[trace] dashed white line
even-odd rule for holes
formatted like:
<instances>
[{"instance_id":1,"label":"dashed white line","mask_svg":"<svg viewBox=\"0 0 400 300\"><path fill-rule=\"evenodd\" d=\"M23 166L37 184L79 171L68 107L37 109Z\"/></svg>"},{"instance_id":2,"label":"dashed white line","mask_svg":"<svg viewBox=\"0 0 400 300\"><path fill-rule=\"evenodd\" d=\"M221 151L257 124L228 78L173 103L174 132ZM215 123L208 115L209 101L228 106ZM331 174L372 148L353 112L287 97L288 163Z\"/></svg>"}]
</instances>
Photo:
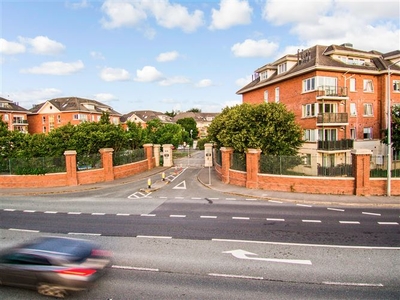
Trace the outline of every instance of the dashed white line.
<instances>
[{"instance_id":1,"label":"dashed white line","mask_svg":"<svg viewBox=\"0 0 400 300\"><path fill-rule=\"evenodd\" d=\"M312 207L312 205L304 204L296 204L296 206L305 207Z\"/></svg>"},{"instance_id":2,"label":"dashed white line","mask_svg":"<svg viewBox=\"0 0 400 300\"><path fill-rule=\"evenodd\" d=\"M282 204L283 202L282 201L272 200L267 200L272 203L277 203Z\"/></svg>"},{"instance_id":3,"label":"dashed white line","mask_svg":"<svg viewBox=\"0 0 400 300\"><path fill-rule=\"evenodd\" d=\"M15 209L4 209L4 211L6 211L13 212L17 210Z\"/></svg>"},{"instance_id":4,"label":"dashed white line","mask_svg":"<svg viewBox=\"0 0 400 300\"><path fill-rule=\"evenodd\" d=\"M218 217L216 216L200 216L200 218L211 219L215 219Z\"/></svg>"},{"instance_id":5,"label":"dashed white line","mask_svg":"<svg viewBox=\"0 0 400 300\"><path fill-rule=\"evenodd\" d=\"M33 210L23 210L23 212L29 213L33 213L37 211Z\"/></svg>"},{"instance_id":6,"label":"dashed white line","mask_svg":"<svg viewBox=\"0 0 400 300\"><path fill-rule=\"evenodd\" d=\"M130 214L122 213L118 213L115 215L120 216L130 216Z\"/></svg>"},{"instance_id":7,"label":"dashed white line","mask_svg":"<svg viewBox=\"0 0 400 300\"><path fill-rule=\"evenodd\" d=\"M91 215L97 215L95 216L99 215L97 216L102 216L106 214L104 213L91 213Z\"/></svg>"},{"instance_id":8,"label":"dashed white line","mask_svg":"<svg viewBox=\"0 0 400 300\"><path fill-rule=\"evenodd\" d=\"M278 221L282 222L286 220L285 219L273 218L266 218L267 221Z\"/></svg>"},{"instance_id":9,"label":"dashed white line","mask_svg":"<svg viewBox=\"0 0 400 300\"><path fill-rule=\"evenodd\" d=\"M190 199L197 200L201 200L203 198L199 197L193 197Z\"/></svg>"},{"instance_id":10,"label":"dashed white line","mask_svg":"<svg viewBox=\"0 0 400 300\"><path fill-rule=\"evenodd\" d=\"M305 219L303 220L302 221L302 222L307 223L321 223L321 220L309 220Z\"/></svg>"},{"instance_id":11,"label":"dashed white line","mask_svg":"<svg viewBox=\"0 0 400 300\"><path fill-rule=\"evenodd\" d=\"M46 211L43 213L48 214L56 214L59 212L55 211Z\"/></svg>"},{"instance_id":12,"label":"dashed white line","mask_svg":"<svg viewBox=\"0 0 400 300\"><path fill-rule=\"evenodd\" d=\"M358 221L339 221L340 224L360 224L360 222Z\"/></svg>"},{"instance_id":13,"label":"dashed white line","mask_svg":"<svg viewBox=\"0 0 400 300\"><path fill-rule=\"evenodd\" d=\"M399 223L397 222L378 222L379 225L399 225Z\"/></svg>"},{"instance_id":14,"label":"dashed white line","mask_svg":"<svg viewBox=\"0 0 400 300\"><path fill-rule=\"evenodd\" d=\"M137 238L142 238L157 239L172 239L172 237L168 236L150 236L138 235Z\"/></svg>"},{"instance_id":15,"label":"dashed white line","mask_svg":"<svg viewBox=\"0 0 400 300\"><path fill-rule=\"evenodd\" d=\"M26 232L37 233L41 231L38 230L33 230L23 229L9 228L10 231Z\"/></svg>"},{"instance_id":16,"label":"dashed white line","mask_svg":"<svg viewBox=\"0 0 400 300\"><path fill-rule=\"evenodd\" d=\"M247 217L232 217L232 219L239 220L248 220L251 218Z\"/></svg>"},{"instance_id":17,"label":"dashed white line","mask_svg":"<svg viewBox=\"0 0 400 300\"><path fill-rule=\"evenodd\" d=\"M226 198L226 200L233 201L238 200L235 198Z\"/></svg>"},{"instance_id":18,"label":"dashed white line","mask_svg":"<svg viewBox=\"0 0 400 300\"><path fill-rule=\"evenodd\" d=\"M342 282L322 282L323 284L330 285L334 285L351 286L355 286L372 287L383 287L384 285L380 283L374 284L376 283L360 283Z\"/></svg>"},{"instance_id":19,"label":"dashed white line","mask_svg":"<svg viewBox=\"0 0 400 300\"><path fill-rule=\"evenodd\" d=\"M367 215L377 216L381 216L381 214L377 213L363 212L362 213L362 214Z\"/></svg>"},{"instance_id":20,"label":"dashed white line","mask_svg":"<svg viewBox=\"0 0 400 300\"><path fill-rule=\"evenodd\" d=\"M219 277L236 278L245 279L262 280L263 280L263 277L248 276L242 275L224 274L212 273L207 274L210 276Z\"/></svg>"},{"instance_id":21,"label":"dashed white line","mask_svg":"<svg viewBox=\"0 0 400 300\"><path fill-rule=\"evenodd\" d=\"M75 215L79 215L82 213L80 212L69 212L67 214Z\"/></svg>"},{"instance_id":22,"label":"dashed white line","mask_svg":"<svg viewBox=\"0 0 400 300\"><path fill-rule=\"evenodd\" d=\"M249 201L256 201L259 199L253 198L247 198L244 200Z\"/></svg>"},{"instance_id":23,"label":"dashed white line","mask_svg":"<svg viewBox=\"0 0 400 300\"><path fill-rule=\"evenodd\" d=\"M332 208L327 208L327 210L336 211L343 212L346 210L342 209Z\"/></svg>"},{"instance_id":24,"label":"dashed white line","mask_svg":"<svg viewBox=\"0 0 400 300\"><path fill-rule=\"evenodd\" d=\"M101 234L99 233L89 233L73 232L69 232L68 235L76 235L91 236L101 236Z\"/></svg>"},{"instance_id":25,"label":"dashed white line","mask_svg":"<svg viewBox=\"0 0 400 300\"><path fill-rule=\"evenodd\" d=\"M175 197L175 199L184 199L184 197Z\"/></svg>"},{"instance_id":26,"label":"dashed white line","mask_svg":"<svg viewBox=\"0 0 400 300\"><path fill-rule=\"evenodd\" d=\"M128 266L124 266L112 265L111 268L117 269L132 270L143 271L147 271L158 272L159 270L160 269L150 268L134 267Z\"/></svg>"},{"instance_id":27,"label":"dashed white line","mask_svg":"<svg viewBox=\"0 0 400 300\"><path fill-rule=\"evenodd\" d=\"M171 218L184 218L187 216L185 215L170 215Z\"/></svg>"},{"instance_id":28,"label":"dashed white line","mask_svg":"<svg viewBox=\"0 0 400 300\"><path fill-rule=\"evenodd\" d=\"M142 214L139 216L148 217L154 217L157 215L155 214Z\"/></svg>"}]
</instances>

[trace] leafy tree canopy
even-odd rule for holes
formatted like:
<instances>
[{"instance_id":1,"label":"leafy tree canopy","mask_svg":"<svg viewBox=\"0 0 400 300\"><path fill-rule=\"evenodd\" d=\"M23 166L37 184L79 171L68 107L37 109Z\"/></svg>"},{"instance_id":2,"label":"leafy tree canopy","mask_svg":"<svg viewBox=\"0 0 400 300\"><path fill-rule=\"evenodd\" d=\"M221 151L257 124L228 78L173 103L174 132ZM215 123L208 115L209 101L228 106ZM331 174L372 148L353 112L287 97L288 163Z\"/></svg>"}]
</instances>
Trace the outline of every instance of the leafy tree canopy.
<instances>
[{"instance_id":1,"label":"leafy tree canopy","mask_svg":"<svg viewBox=\"0 0 400 300\"><path fill-rule=\"evenodd\" d=\"M200 113L201 113L201 109L197 108L193 108L189 110L186 112Z\"/></svg>"},{"instance_id":2,"label":"leafy tree canopy","mask_svg":"<svg viewBox=\"0 0 400 300\"><path fill-rule=\"evenodd\" d=\"M299 148L302 144L302 129L295 121L295 117L294 113L288 111L284 105L279 103L266 103L257 105L243 104L225 108L213 121L208 130L209 136L211 140L217 143L217 146L233 147L236 152L243 153L250 148L261 149L263 154L272 155L296 155Z\"/></svg>"},{"instance_id":3,"label":"leafy tree canopy","mask_svg":"<svg viewBox=\"0 0 400 300\"><path fill-rule=\"evenodd\" d=\"M190 137L195 140L198 135L197 123L196 122L194 118L190 117L191 118L184 118L177 120L177 124L181 125L184 129L186 131L189 133L189 137Z\"/></svg>"},{"instance_id":4,"label":"leafy tree canopy","mask_svg":"<svg viewBox=\"0 0 400 300\"><path fill-rule=\"evenodd\" d=\"M400 107L395 105L392 109L391 114L391 139L392 147L396 152L400 151ZM385 144L388 144L388 131L386 128L384 131L383 129L384 136L381 142Z\"/></svg>"}]
</instances>

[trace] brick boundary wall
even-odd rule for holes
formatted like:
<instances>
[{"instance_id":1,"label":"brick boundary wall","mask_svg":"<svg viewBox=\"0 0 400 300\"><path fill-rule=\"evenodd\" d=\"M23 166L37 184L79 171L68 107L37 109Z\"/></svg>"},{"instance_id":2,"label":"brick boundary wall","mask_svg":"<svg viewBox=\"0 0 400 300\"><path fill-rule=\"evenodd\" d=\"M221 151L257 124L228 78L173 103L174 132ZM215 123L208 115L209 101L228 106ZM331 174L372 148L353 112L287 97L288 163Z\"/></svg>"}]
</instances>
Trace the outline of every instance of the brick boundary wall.
<instances>
[{"instance_id":1,"label":"brick boundary wall","mask_svg":"<svg viewBox=\"0 0 400 300\"><path fill-rule=\"evenodd\" d=\"M258 173L259 167L259 160L261 151L257 149L248 149L246 156L246 171L244 172L230 169L231 161L234 148L226 147L221 148L222 161L221 165L215 164L215 170L218 178L224 183L256 189L291 192L296 192L318 194L352 195L363 196L368 196L373 195L382 196L387 194L387 182L386 178L370 178L370 168L371 150L352 150L352 155L353 177L328 177L306 176L295 176L262 174ZM391 178L391 195L396 196L400 195L400 178Z\"/></svg>"},{"instance_id":2,"label":"brick boundary wall","mask_svg":"<svg viewBox=\"0 0 400 300\"><path fill-rule=\"evenodd\" d=\"M64 154L66 161L66 172L58 173L51 173L43 175L0 175L0 188L28 188L51 187L72 186L96 183L109 181L134 175L154 168L157 164L153 152L153 144L145 144L144 147L146 157L147 158L141 161L119 166L113 166L113 161L112 157L114 149L108 148L104 148L99 150L102 162L102 168L89 170L78 171L77 168L76 151L73 150L65 151Z\"/></svg>"}]
</instances>

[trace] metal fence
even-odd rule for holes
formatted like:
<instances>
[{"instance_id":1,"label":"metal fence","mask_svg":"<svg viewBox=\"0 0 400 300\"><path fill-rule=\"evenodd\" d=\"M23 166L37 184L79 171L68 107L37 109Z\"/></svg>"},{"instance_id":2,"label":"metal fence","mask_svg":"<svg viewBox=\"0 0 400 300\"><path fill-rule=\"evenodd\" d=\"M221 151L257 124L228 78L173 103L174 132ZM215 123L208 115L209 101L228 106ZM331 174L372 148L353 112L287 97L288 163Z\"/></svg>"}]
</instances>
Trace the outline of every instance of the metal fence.
<instances>
[{"instance_id":1,"label":"metal fence","mask_svg":"<svg viewBox=\"0 0 400 300\"><path fill-rule=\"evenodd\" d=\"M113 158L113 165L116 166L127 164L143 160L147 159L146 158L144 148L138 148L140 149L128 150L122 151L114 153Z\"/></svg>"},{"instance_id":2,"label":"metal fence","mask_svg":"<svg viewBox=\"0 0 400 300\"><path fill-rule=\"evenodd\" d=\"M101 154L99 153L94 153L96 154L82 155L77 155L77 170L79 171L93 169L97 169L102 168L102 163Z\"/></svg>"},{"instance_id":3,"label":"metal fence","mask_svg":"<svg viewBox=\"0 0 400 300\"><path fill-rule=\"evenodd\" d=\"M66 172L66 168L65 157L64 156L60 157L56 157L50 158L46 157L32 158L22 158L0 159L0 174L7 175L40 175L48 173L53 173Z\"/></svg>"},{"instance_id":4,"label":"metal fence","mask_svg":"<svg viewBox=\"0 0 400 300\"><path fill-rule=\"evenodd\" d=\"M241 153L238 153L234 152L233 154L232 152L231 169L232 169L240 171L246 171L246 155Z\"/></svg>"},{"instance_id":5,"label":"metal fence","mask_svg":"<svg viewBox=\"0 0 400 300\"><path fill-rule=\"evenodd\" d=\"M371 157L370 166L370 177L373 178L379 178L383 177L386 178L388 173L387 172L388 169L387 164L387 156L379 155L377 156L373 156ZM400 177L400 157L395 156L392 161L391 168L391 177Z\"/></svg>"}]
</instances>

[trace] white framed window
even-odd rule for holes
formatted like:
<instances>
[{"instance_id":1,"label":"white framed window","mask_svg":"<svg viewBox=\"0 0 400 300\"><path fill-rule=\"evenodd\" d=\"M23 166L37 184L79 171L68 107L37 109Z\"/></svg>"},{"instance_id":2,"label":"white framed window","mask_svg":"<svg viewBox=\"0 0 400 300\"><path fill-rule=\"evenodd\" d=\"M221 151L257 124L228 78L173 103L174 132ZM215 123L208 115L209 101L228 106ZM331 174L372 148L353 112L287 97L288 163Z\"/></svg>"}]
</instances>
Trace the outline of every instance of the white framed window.
<instances>
[{"instance_id":1,"label":"white framed window","mask_svg":"<svg viewBox=\"0 0 400 300\"><path fill-rule=\"evenodd\" d=\"M279 74L283 73L287 71L287 63L285 62L286 63L279 64L278 67L278 74Z\"/></svg>"},{"instance_id":2,"label":"white framed window","mask_svg":"<svg viewBox=\"0 0 400 300\"><path fill-rule=\"evenodd\" d=\"M268 103L268 90L265 90L264 93L264 102Z\"/></svg>"},{"instance_id":3,"label":"white framed window","mask_svg":"<svg viewBox=\"0 0 400 300\"><path fill-rule=\"evenodd\" d=\"M336 113L337 111L337 104L329 103L319 103L318 108L319 106L319 113Z\"/></svg>"},{"instance_id":4,"label":"white framed window","mask_svg":"<svg viewBox=\"0 0 400 300\"><path fill-rule=\"evenodd\" d=\"M305 154L303 157L303 164L307 166L311 166L311 154Z\"/></svg>"},{"instance_id":5,"label":"white framed window","mask_svg":"<svg viewBox=\"0 0 400 300\"><path fill-rule=\"evenodd\" d=\"M356 79L354 78L350 78L349 82L350 84L350 88L349 86L350 92L356 92Z\"/></svg>"},{"instance_id":6,"label":"white framed window","mask_svg":"<svg viewBox=\"0 0 400 300\"><path fill-rule=\"evenodd\" d=\"M303 105L303 117L313 117L317 115L316 106L316 104L312 103L314 104L307 104Z\"/></svg>"},{"instance_id":7,"label":"white framed window","mask_svg":"<svg viewBox=\"0 0 400 300\"><path fill-rule=\"evenodd\" d=\"M46 122L46 117L44 116L42 116L42 124L45 124Z\"/></svg>"},{"instance_id":8,"label":"white framed window","mask_svg":"<svg viewBox=\"0 0 400 300\"><path fill-rule=\"evenodd\" d=\"M306 141L311 142L315 142L316 140L316 130L314 129L305 129L303 133L303 140Z\"/></svg>"},{"instance_id":9,"label":"white framed window","mask_svg":"<svg viewBox=\"0 0 400 300\"><path fill-rule=\"evenodd\" d=\"M320 86L327 87L334 87L336 90L337 84L337 79L336 77L318 76L317 79L317 86L320 87Z\"/></svg>"},{"instance_id":10,"label":"white framed window","mask_svg":"<svg viewBox=\"0 0 400 300\"><path fill-rule=\"evenodd\" d=\"M356 140L356 128L350 128L350 139L355 140Z\"/></svg>"},{"instance_id":11,"label":"white framed window","mask_svg":"<svg viewBox=\"0 0 400 300\"><path fill-rule=\"evenodd\" d=\"M400 80L393 80L393 91L396 92L400 92Z\"/></svg>"},{"instance_id":12,"label":"white framed window","mask_svg":"<svg viewBox=\"0 0 400 300\"><path fill-rule=\"evenodd\" d=\"M264 80L267 79L267 72L265 71L263 72L261 72L260 75L260 80Z\"/></svg>"},{"instance_id":13,"label":"white framed window","mask_svg":"<svg viewBox=\"0 0 400 300\"><path fill-rule=\"evenodd\" d=\"M322 156L323 161L323 165L326 167L331 167L335 166L335 154L323 154L323 158Z\"/></svg>"},{"instance_id":14,"label":"white framed window","mask_svg":"<svg viewBox=\"0 0 400 300\"><path fill-rule=\"evenodd\" d=\"M318 140L322 141L336 141L337 139L337 130L335 129L319 129L318 132Z\"/></svg>"},{"instance_id":15,"label":"white framed window","mask_svg":"<svg viewBox=\"0 0 400 300\"><path fill-rule=\"evenodd\" d=\"M366 92L372 92L374 91L373 82L371 79L364 79L363 82L363 91Z\"/></svg>"},{"instance_id":16,"label":"white framed window","mask_svg":"<svg viewBox=\"0 0 400 300\"><path fill-rule=\"evenodd\" d=\"M315 77L311 77L313 78L310 78L303 80L303 92L314 91L316 87L315 86Z\"/></svg>"},{"instance_id":17,"label":"white framed window","mask_svg":"<svg viewBox=\"0 0 400 300\"><path fill-rule=\"evenodd\" d=\"M9 121L9 115L8 114L4 114L4 121L7 122Z\"/></svg>"},{"instance_id":18,"label":"white framed window","mask_svg":"<svg viewBox=\"0 0 400 300\"><path fill-rule=\"evenodd\" d=\"M373 116L373 108L371 103L364 103L364 111L363 115L366 116Z\"/></svg>"},{"instance_id":19,"label":"white framed window","mask_svg":"<svg viewBox=\"0 0 400 300\"><path fill-rule=\"evenodd\" d=\"M280 91L278 86L276 89L275 87L275 102L278 103L279 103L280 99Z\"/></svg>"},{"instance_id":20,"label":"white framed window","mask_svg":"<svg viewBox=\"0 0 400 300\"><path fill-rule=\"evenodd\" d=\"M350 116L357 116L357 110L356 103L350 103Z\"/></svg>"},{"instance_id":21,"label":"white framed window","mask_svg":"<svg viewBox=\"0 0 400 300\"><path fill-rule=\"evenodd\" d=\"M368 139L372 139L373 138L372 135L372 127L364 127L363 132L363 139L368 140Z\"/></svg>"}]
</instances>

